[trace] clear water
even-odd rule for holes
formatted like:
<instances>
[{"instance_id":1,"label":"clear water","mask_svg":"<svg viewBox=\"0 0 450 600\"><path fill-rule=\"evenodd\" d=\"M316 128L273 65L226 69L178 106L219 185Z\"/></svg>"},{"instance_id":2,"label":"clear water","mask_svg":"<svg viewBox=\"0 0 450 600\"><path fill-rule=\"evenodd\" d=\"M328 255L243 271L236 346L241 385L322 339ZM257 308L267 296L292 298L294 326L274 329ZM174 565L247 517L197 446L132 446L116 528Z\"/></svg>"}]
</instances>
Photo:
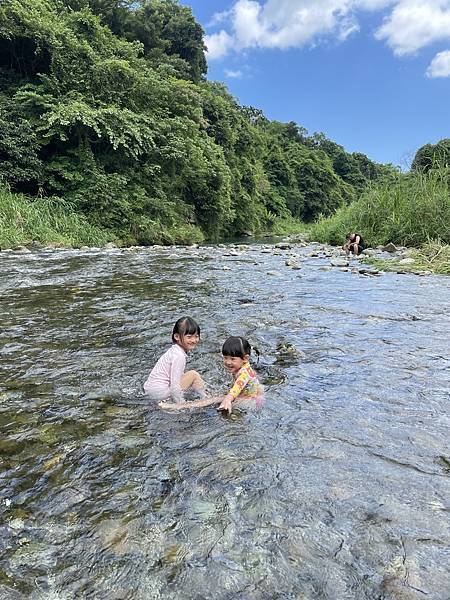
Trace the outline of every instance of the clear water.
<instances>
[{"instance_id":1,"label":"clear water","mask_svg":"<svg viewBox=\"0 0 450 600\"><path fill-rule=\"evenodd\" d=\"M259 245L235 255L225 248L211 246L197 249L169 248L138 251L42 251L34 254L0 253L0 599L274 599L449 599L450 589L449 319L448 312L450 278L389 274L370 278L337 269L325 272L326 258L306 256L310 249L297 249L301 270L285 267L286 251L274 255ZM208 379L214 392L227 389L229 381L221 366L220 345L229 334L245 335L261 351L259 374L266 387L266 403L262 411L235 411L231 417L221 416L212 408L177 415L159 411L142 396L142 384L155 360L168 347L173 322L184 313L194 316L202 326L202 342L188 362Z\"/></svg>"}]
</instances>

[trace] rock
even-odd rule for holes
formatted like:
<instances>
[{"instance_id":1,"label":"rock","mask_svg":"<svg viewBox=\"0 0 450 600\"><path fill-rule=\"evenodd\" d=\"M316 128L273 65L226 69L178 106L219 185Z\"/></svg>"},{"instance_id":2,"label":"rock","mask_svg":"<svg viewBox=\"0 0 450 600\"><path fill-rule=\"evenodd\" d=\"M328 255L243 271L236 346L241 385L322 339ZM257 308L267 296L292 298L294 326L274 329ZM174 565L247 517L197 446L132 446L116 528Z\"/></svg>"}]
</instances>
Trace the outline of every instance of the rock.
<instances>
[{"instance_id":1,"label":"rock","mask_svg":"<svg viewBox=\"0 0 450 600\"><path fill-rule=\"evenodd\" d=\"M253 237L253 235L254 235L252 231L248 230L241 232L241 235L245 237Z\"/></svg>"},{"instance_id":2,"label":"rock","mask_svg":"<svg viewBox=\"0 0 450 600\"><path fill-rule=\"evenodd\" d=\"M301 269L301 265L295 260L291 259L285 261L285 265L293 269L293 270L297 270Z\"/></svg>"},{"instance_id":3,"label":"rock","mask_svg":"<svg viewBox=\"0 0 450 600\"><path fill-rule=\"evenodd\" d=\"M330 261L331 266L338 267L348 267L349 263L349 261L345 258L337 257L333 257Z\"/></svg>"},{"instance_id":4,"label":"rock","mask_svg":"<svg viewBox=\"0 0 450 600\"><path fill-rule=\"evenodd\" d=\"M274 247L278 249L282 249L284 250L291 249L292 247L289 243L285 242L281 242L274 245Z\"/></svg>"},{"instance_id":5,"label":"rock","mask_svg":"<svg viewBox=\"0 0 450 600\"><path fill-rule=\"evenodd\" d=\"M398 249L393 243L389 242L389 243L382 247L381 249L386 252L393 253L397 252Z\"/></svg>"},{"instance_id":6,"label":"rock","mask_svg":"<svg viewBox=\"0 0 450 600\"><path fill-rule=\"evenodd\" d=\"M404 258L399 261L399 264L405 264L403 265L410 264L414 264L415 262L415 260L413 258L409 257L405 258Z\"/></svg>"},{"instance_id":7,"label":"rock","mask_svg":"<svg viewBox=\"0 0 450 600\"><path fill-rule=\"evenodd\" d=\"M28 249L33 250L40 250L44 248L43 244L38 241L33 241L27 244Z\"/></svg>"},{"instance_id":8,"label":"rock","mask_svg":"<svg viewBox=\"0 0 450 600\"><path fill-rule=\"evenodd\" d=\"M31 252L32 251L24 246L17 246L14 250L19 253L24 254L30 254Z\"/></svg>"},{"instance_id":9,"label":"rock","mask_svg":"<svg viewBox=\"0 0 450 600\"><path fill-rule=\"evenodd\" d=\"M363 255L370 256L375 256L377 253L378 252L374 249L370 248L366 248L362 253Z\"/></svg>"},{"instance_id":10,"label":"rock","mask_svg":"<svg viewBox=\"0 0 450 600\"><path fill-rule=\"evenodd\" d=\"M105 244L103 248L107 250L111 250L116 249L118 248L116 244L112 242L107 242L109 243Z\"/></svg>"},{"instance_id":11,"label":"rock","mask_svg":"<svg viewBox=\"0 0 450 600\"><path fill-rule=\"evenodd\" d=\"M358 268L360 269L356 269L355 271L362 275L375 276L380 275L379 271L374 269Z\"/></svg>"},{"instance_id":12,"label":"rock","mask_svg":"<svg viewBox=\"0 0 450 600\"><path fill-rule=\"evenodd\" d=\"M339 270L344 272L348 272L349 271L348 267L340 267L340 269Z\"/></svg>"},{"instance_id":13,"label":"rock","mask_svg":"<svg viewBox=\"0 0 450 600\"><path fill-rule=\"evenodd\" d=\"M268 270L267 275L275 276L279 276L280 274L279 272L275 271L269 271Z\"/></svg>"},{"instance_id":14,"label":"rock","mask_svg":"<svg viewBox=\"0 0 450 600\"><path fill-rule=\"evenodd\" d=\"M332 267L330 266L321 266L319 269L319 270L324 271L331 271L332 269Z\"/></svg>"},{"instance_id":15,"label":"rock","mask_svg":"<svg viewBox=\"0 0 450 600\"><path fill-rule=\"evenodd\" d=\"M305 244L306 240L306 235L304 234L296 234L289 236L289 238L288 238L291 243L300 244Z\"/></svg>"}]
</instances>

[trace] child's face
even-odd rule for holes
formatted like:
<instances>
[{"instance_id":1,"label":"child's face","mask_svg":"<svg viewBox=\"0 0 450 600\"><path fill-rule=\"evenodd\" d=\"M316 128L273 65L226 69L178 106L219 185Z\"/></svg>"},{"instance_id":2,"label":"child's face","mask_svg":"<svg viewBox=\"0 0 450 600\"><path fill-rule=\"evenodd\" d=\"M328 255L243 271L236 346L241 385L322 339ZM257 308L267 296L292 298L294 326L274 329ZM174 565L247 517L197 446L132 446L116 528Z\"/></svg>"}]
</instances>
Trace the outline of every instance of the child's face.
<instances>
[{"instance_id":1,"label":"child's face","mask_svg":"<svg viewBox=\"0 0 450 600\"><path fill-rule=\"evenodd\" d=\"M236 375L245 363L248 361L249 357L248 355L244 355L244 358L234 357L223 355L224 366L227 371L233 375Z\"/></svg>"},{"instance_id":2,"label":"child's face","mask_svg":"<svg viewBox=\"0 0 450 600\"><path fill-rule=\"evenodd\" d=\"M195 334L189 334L181 335L176 333L174 337L178 345L182 347L185 352L189 352L195 348L199 342L200 338L196 332Z\"/></svg>"}]
</instances>

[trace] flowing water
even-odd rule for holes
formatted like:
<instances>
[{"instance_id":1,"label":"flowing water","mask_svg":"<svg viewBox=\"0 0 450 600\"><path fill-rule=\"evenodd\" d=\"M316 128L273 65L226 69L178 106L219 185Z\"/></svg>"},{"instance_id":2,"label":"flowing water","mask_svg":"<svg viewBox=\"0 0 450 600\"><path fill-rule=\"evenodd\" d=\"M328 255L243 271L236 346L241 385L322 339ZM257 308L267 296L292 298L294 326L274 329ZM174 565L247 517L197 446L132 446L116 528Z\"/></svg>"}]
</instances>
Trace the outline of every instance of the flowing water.
<instances>
[{"instance_id":1,"label":"flowing water","mask_svg":"<svg viewBox=\"0 0 450 600\"><path fill-rule=\"evenodd\" d=\"M337 599L450 599L450 521L449 378L449 277L387 274L377 277L323 268L328 259L308 256L311 248L294 249L301 267L295 271L284 264L289 252L256 245L239 250L224 247L158 248L137 251L45 250L30 254L0 253L0 599L160 599ZM211 408L174 415L157 409L142 395L142 385L156 359L169 346L172 323L185 313L194 316L202 326L202 341L187 363L202 373L214 392L226 390L230 380L221 367L220 345L229 334L247 336L261 353L258 371L267 393L262 410L237 410L228 418Z\"/></svg>"}]
</instances>

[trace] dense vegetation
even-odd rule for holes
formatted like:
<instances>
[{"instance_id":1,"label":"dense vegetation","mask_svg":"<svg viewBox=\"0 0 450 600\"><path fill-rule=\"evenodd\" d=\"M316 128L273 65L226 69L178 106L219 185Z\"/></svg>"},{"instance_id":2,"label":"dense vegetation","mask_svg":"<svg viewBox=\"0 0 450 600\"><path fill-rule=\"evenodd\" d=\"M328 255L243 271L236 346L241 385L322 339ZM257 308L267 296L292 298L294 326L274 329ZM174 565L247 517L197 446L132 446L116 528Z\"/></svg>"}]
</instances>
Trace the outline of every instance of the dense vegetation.
<instances>
[{"instance_id":1,"label":"dense vegetation","mask_svg":"<svg viewBox=\"0 0 450 600\"><path fill-rule=\"evenodd\" d=\"M3 246L35 239L54 242L78 244L115 240L124 243L187 242L251 231L270 230L297 220L311 222L320 214L327 215L355 200L368 185L397 175L393 166L376 164L361 153L350 154L320 133L312 135L294 123L271 122L257 109L240 106L223 85L207 81L203 32L189 9L173 0L4 0L0 5L0 186L0 242Z\"/></svg>"},{"instance_id":2,"label":"dense vegetation","mask_svg":"<svg viewBox=\"0 0 450 600\"><path fill-rule=\"evenodd\" d=\"M311 236L320 241L341 245L350 231L360 231L368 245L374 246L391 242L395 244L407 246L420 246L434 239L450 245L450 171L448 167L436 165L436 168L424 169L405 174L399 173L396 178L388 182L381 182L367 187L358 200L347 206L339 208L332 217L319 219L311 228Z\"/></svg>"}]
</instances>

